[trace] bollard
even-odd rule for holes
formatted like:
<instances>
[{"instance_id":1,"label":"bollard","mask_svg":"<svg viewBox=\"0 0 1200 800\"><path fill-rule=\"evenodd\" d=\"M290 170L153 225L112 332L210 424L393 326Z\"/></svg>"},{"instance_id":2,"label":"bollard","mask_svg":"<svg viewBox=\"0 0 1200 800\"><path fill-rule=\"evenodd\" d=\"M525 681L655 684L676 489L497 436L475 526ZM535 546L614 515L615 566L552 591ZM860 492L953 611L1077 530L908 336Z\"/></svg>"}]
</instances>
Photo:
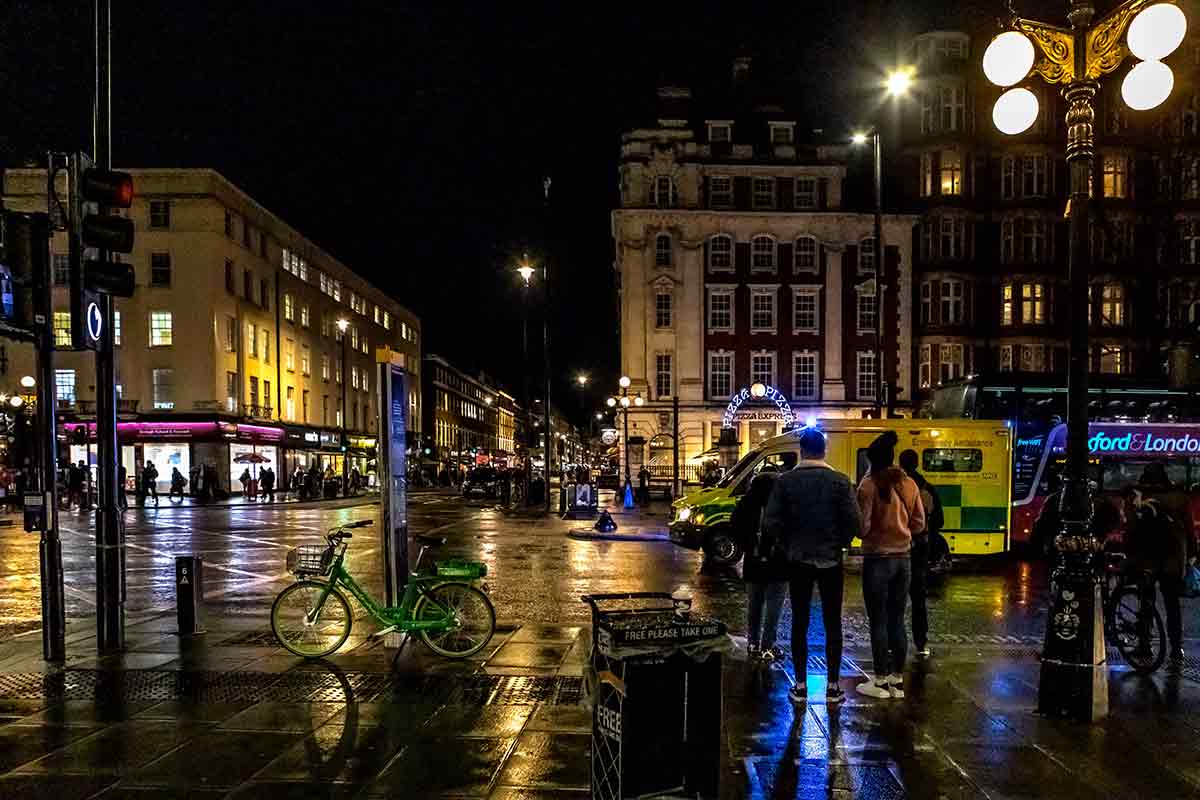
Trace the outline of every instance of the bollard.
<instances>
[{"instance_id":1,"label":"bollard","mask_svg":"<svg viewBox=\"0 0 1200 800\"><path fill-rule=\"evenodd\" d=\"M565 516L567 509L567 493L568 489L566 483L562 482L560 485L559 502L559 516Z\"/></svg>"},{"instance_id":2,"label":"bollard","mask_svg":"<svg viewBox=\"0 0 1200 800\"><path fill-rule=\"evenodd\" d=\"M202 576L202 558L198 556L176 556L175 581L176 585L178 633L183 637L205 633L201 626L200 609L203 597Z\"/></svg>"}]
</instances>

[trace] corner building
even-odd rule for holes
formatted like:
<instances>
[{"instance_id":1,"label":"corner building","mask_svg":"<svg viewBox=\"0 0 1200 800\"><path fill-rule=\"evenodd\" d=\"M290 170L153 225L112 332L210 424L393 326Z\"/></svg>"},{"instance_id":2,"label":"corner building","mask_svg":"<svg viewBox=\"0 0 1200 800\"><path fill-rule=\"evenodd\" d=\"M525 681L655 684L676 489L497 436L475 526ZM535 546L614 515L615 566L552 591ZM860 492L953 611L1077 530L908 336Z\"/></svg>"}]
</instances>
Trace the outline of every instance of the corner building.
<instances>
[{"instance_id":1,"label":"corner building","mask_svg":"<svg viewBox=\"0 0 1200 800\"><path fill-rule=\"evenodd\" d=\"M117 363L120 456L132 491L138 467L151 460L159 471L160 490L166 490L173 466L187 476L193 466L214 465L223 488L235 487L244 466L235 459L251 452L267 458L281 481L297 467L332 467L340 476L344 457L365 476L376 452L377 419L376 348L391 347L410 372L410 439L417 441L420 412L421 330L417 317L215 172L207 169L131 169L135 190L134 205L124 213L135 222L135 251L121 258L135 267L136 294L116 300L115 348ZM54 356L61 457L94 462L96 392L93 353L61 350ZM52 238L54 324L59 346L70 347L67 245L65 233ZM5 207L28 211L46 210L44 170L7 170L4 181ZM35 375L33 346L8 344L10 363L0 387L13 394L21 375ZM342 451L343 428L349 441Z\"/></svg>"},{"instance_id":2,"label":"corner building","mask_svg":"<svg viewBox=\"0 0 1200 800\"><path fill-rule=\"evenodd\" d=\"M873 214L852 209L846 198L848 144L824 144L781 107L753 100L746 59L738 59L732 91L703 108L685 88L659 90L659 116L653 124L627 132L622 139L619 170L621 205L611 214L620 307L621 369L647 403L628 409L632 469L646 462L656 477L669 477L673 458L674 407L678 402L681 476L692 480L702 459L713 456L728 404L745 389L759 382L785 396L797 417L859 417L874 409L881 373L892 387L911 388L911 245L914 216L886 214L883 221L885 276L882 365L876 355L877 298L874 279ZM773 402L744 402L731 419L741 452L783 429L786 416ZM856 206L874 208L869 193ZM896 405L906 405L907 394L900 394Z\"/></svg>"}]
</instances>

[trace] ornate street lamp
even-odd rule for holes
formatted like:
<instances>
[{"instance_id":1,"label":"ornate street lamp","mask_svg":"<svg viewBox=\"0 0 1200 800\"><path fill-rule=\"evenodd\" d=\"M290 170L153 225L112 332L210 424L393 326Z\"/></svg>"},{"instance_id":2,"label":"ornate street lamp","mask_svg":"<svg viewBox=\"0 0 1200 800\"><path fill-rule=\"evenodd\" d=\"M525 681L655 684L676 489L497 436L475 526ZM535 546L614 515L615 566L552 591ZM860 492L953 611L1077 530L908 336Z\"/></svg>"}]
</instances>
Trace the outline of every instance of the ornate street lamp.
<instances>
[{"instance_id":1,"label":"ornate street lamp","mask_svg":"<svg viewBox=\"0 0 1200 800\"><path fill-rule=\"evenodd\" d=\"M1092 502L1087 482L1088 291L1090 259L1088 232L1094 153L1094 99L1099 88L1098 79L1116 70L1130 56L1141 61L1125 77L1121 95L1134 111L1154 108L1169 96L1173 82L1172 70L1160 61L1179 46L1186 32L1186 17L1173 3L1154 0L1127 0L1092 25L1095 9L1090 0L1069 0L1068 28L1011 15L1007 30L994 38L983 56L983 72L992 83L1007 88L993 107L993 121L1002 134L1015 135L1028 129L1038 117L1037 95L1020 85L1034 73L1050 84L1060 84L1069 107L1066 113L1067 142L1066 155L1070 173L1069 240L1070 333L1068 375L1068 427L1065 478L1060 500L1061 532L1055 539L1056 559L1051 575L1052 606L1046 632L1039 689L1039 712L1093 720L1107 715L1107 677L1097 554L1102 546L1090 533Z\"/></svg>"},{"instance_id":2,"label":"ornate street lamp","mask_svg":"<svg viewBox=\"0 0 1200 800\"><path fill-rule=\"evenodd\" d=\"M632 380L627 376L621 376L618 383L620 390L619 395L607 398L606 403L611 409L619 405L623 413L623 448L624 490L623 507L632 508L634 504L630 470L628 412L631 405L641 408L646 400L639 394L630 397L629 390Z\"/></svg>"}]
</instances>

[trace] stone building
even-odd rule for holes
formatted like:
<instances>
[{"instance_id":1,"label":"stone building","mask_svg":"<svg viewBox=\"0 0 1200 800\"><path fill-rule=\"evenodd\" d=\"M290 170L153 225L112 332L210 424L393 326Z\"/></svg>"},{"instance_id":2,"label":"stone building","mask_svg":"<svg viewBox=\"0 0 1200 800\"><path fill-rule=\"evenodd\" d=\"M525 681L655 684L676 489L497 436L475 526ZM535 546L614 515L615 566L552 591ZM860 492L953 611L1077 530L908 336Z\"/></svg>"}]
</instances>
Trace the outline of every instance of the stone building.
<instances>
[{"instance_id":1,"label":"stone building","mask_svg":"<svg viewBox=\"0 0 1200 800\"><path fill-rule=\"evenodd\" d=\"M783 429L789 416L857 417L874 412L881 374L902 393L893 398L903 407L911 381L911 246L914 217L888 214L883 219L885 294L882 343L877 340L872 213L869 197L850 204L847 197L848 137L819 134L779 106L756 102L746 85L748 64L743 58L735 67L735 85L727 95L695 99L687 88L660 88L658 119L623 135L620 158L620 206L611 214L620 305L621 369L646 404L628 410L632 465L649 464L655 477L669 477L673 455L674 407L678 404L680 459L689 478L703 456L711 453L727 424L743 450ZM768 397L748 399L726 418L727 408L757 383L768 389Z\"/></svg>"},{"instance_id":2,"label":"stone building","mask_svg":"<svg viewBox=\"0 0 1200 800\"><path fill-rule=\"evenodd\" d=\"M136 291L131 298L117 299L115 324L121 457L132 484L138 465L154 461L164 486L176 466L184 474L206 462L216 467L223 484L245 469L234 459L249 452L268 458L278 477L313 464L340 474L344 457L364 473L375 452L377 419L376 348L390 347L415 375L409 397L410 419L420 420L420 321L414 314L330 255L215 171L207 169L132 169L136 200L126 213L136 230L134 253L121 257L135 267ZM94 430L96 388L92 352L56 352L56 393L61 432L70 432L68 454L74 462L95 455L82 432ZM4 175L4 207L24 211L46 210L46 178L44 170L10 169ZM69 347L67 235L58 232L52 240L54 322L60 346ZM33 346L9 344L6 392L13 393L20 377L35 374Z\"/></svg>"}]
</instances>

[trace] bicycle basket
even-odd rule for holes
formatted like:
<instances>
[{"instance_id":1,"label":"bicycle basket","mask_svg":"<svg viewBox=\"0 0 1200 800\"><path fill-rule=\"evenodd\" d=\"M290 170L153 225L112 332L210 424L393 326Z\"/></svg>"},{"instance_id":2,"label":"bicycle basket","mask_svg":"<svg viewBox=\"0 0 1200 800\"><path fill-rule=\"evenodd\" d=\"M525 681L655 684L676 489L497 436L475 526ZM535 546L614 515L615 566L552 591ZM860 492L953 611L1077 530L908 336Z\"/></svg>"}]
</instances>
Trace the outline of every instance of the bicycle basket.
<instances>
[{"instance_id":1,"label":"bicycle basket","mask_svg":"<svg viewBox=\"0 0 1200 800\"><path fill-rule=\"evenodd\" d=\"M287 570L299 576L308 575L322 575L330 573L333 557L333 548L324 546L305 545L292 548L287 555Z\"/></svg>"},{"instance_id":2,"label":"bicycle basket","mask_svg":"<svg viewBox=\"0 0 1200 800\"><path fill-rule=\"evenodd\" d=\"M436 562L436 574L441 577L472 579L482 578L487 575L487 565L482 563L455 559Z\"/></svg>"}]
</instances>

